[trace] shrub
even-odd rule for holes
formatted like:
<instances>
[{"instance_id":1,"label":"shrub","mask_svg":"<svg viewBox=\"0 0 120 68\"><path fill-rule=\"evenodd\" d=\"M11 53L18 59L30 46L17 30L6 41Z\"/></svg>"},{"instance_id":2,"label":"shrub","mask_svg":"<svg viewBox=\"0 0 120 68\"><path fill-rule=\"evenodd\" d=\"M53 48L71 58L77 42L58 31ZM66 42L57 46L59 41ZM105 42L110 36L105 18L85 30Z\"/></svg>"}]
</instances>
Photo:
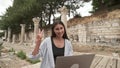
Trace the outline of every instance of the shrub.
<instances>
[{"instance_id":1,"label":"shrub","mask_svg":"<svg viewBox=\"0 0 120 68\"><path fill-rule=\"evenodd\" d=\"M16 49L13 48L9 49L8 53L9 52L13 52L14 56L15 54L15 50Z\"/></svg>"},{"instance_id":2,"label":"shrub","mask_svg":"<svg viewBox=\"0 0 120 68\"><path fill-rule=\"evenodd\" d=\"M10 51L8 52L14 52L15 51L14 48L12 48L8 50Z\"/></svg>"},{"instance_id":3,"label":"shrub","mask_svg":"<svg viewBox=\"0 0 120 68\"><path fill-rule=\"evenodd\" d=\"M17 52L16 56L17 54L17 58L18 57L22 59L23 60L25 60L33 64L40 62L40 60L38 59L33 59L35 60L27 58L26 53L21 50L22 51Z\"/></svg>"},{"instance_id":4,"label":"shrub","mask_svg":"<svg viewBox=\"0 0 120 68\"><path fill-rule=\"evenodd\" d=\"M19 58L24 59L26 59L26 52L25 54L22 50L20 51L16 54Z\"/></svg>"},{"instance_id":5,"label":"shrub","mask_svg":"<svg viewBox=\"0 0 120 68\"><path fill-rule=\"evenodd\" d=\"M27 59L27 61L33 64L40 62L40 60L38 59L34 60L30 59Z\"/></svg>"}]
</instances>

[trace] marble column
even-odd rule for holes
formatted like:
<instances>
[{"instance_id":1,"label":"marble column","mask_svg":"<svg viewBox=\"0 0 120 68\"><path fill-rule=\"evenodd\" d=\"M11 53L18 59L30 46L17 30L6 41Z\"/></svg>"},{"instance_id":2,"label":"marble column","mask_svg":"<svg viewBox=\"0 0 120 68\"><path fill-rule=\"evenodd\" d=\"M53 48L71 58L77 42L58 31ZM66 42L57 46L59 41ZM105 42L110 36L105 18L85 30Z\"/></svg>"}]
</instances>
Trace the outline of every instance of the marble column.
<instances>
[{"instance_id":1,"label":"marble column","mask_svg":"<svg viewBox=\"0 0 120 68\"><path fill-rule=\"evenodd\" d=\"M64 6L58 9L60 11L61 15L61 20L64 24L66 28L67 31L67 20L68 8L67 10L66 6Z\"/></svg>"},{"instance_id":2,"label":"marble column","mask_svg":"<svg viewBox=\"0 0 120 68\"><path fill-rule=\"evenodd\" d=\"M25 24L20 24L21 28L21 32L20 39L20 44L22 44L24 40L25 30Z\"/></svg>"},{"instance_id":3,"label":"marble column","mask_svg":"<svg viewBox=\"0 0 120 68\"><path fill-rule=\"evenodd\" d=\"M7 37L7 30L4 30L4 41L6 41Z\"/></svg>"},{"instance_id":4,"label":"marble column","mask_svg":"<svg viewBox=\"0 0 120 68\"><path fill-rule=\"evenodd\" d=\"M25 33L25 37L24 41L27 42L27 33Z\"/></svg>"},{"instance_id":5,"label":"marble column","mask_svg":"<svg viewBox=\"0 0 120 68\"><path fill-rule=\"evenodd\" d=\"M13 34L12 40L12 44L16 43L15 42L15 36L17 35Z\"/></svg>"},{"instance_id":6,"label":"marble column","mask_svg":"<svg viewBox=\"0 0 120 68\"><path fill-rule=\"evenodd\" d=\"M33 41L33 45L35 45L36 35L37 35L39 30L39 26L40 18L38 17L33 18L32 20L34 23L34 32Z\"/></svg>"},{"instance_id":7,"label":"marble column","mask_svg":"<svg viewBox=\"0 0 120 68\"><path fill-rule=\"evenodd\" d=\"M18 35L19 39L18 37L19 43L21 39L21 34L19 33Z\"/></svg>"},{"instance_id":8,"label":"marble column","mask_svg":"<svg viewBox=\"0 0 120 68\"><path fill-rule=\"evenodd\" d=\"M8 35L7 42L10 42L11 40L11 28L8 27Z\"/></svg>"}]
</instances>

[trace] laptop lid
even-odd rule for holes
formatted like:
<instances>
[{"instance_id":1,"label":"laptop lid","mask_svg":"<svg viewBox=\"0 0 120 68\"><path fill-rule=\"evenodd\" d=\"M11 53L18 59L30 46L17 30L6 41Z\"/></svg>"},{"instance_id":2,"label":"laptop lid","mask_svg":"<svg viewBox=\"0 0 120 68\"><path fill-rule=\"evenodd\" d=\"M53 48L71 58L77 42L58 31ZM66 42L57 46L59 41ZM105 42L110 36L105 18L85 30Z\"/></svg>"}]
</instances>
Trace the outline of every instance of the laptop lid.
<instances>
[{"instance_id":1,"label":"laptop lid","mask_svg":"<svg viewBox=\"0 0 120 68\"><path fill-rule=\"evenodd\" d=\"M94 58L95 54L84 54L82 55L68 56L57 57L56 62L55 68L90 68L90 66Z\"/></svg>"}]
</instances>

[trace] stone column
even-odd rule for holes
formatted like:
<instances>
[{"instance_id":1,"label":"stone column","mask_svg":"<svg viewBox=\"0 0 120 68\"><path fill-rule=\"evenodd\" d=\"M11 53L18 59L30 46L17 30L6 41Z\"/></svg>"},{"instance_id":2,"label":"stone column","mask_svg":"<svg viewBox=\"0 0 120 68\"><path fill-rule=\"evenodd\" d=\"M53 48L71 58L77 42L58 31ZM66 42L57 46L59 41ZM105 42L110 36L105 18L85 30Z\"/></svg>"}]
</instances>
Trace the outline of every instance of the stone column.
<instances>
[{"instance_id":1,"label":"stone column","mask_svg":"<svg viewBox=\"0 0 120 68\"><path fill-rule=\"evenodd\" d=\"M10 42L11 40L11 28L8 27L8 35L7 42Z\"/></svg>"},{"instance_id":2,"label":"stone column","mask_svg":"<svg viewBox=\"0 0 120 68\"><path fill-rule=\"evenodd\" d=\"M19 38L18 39L20 43L21 38L21 34L20 33L18 34Z\"/></svg>"},{"instance_id":3,"label":"stone column","mask_svg":"<svg viewBox=\"0 0 120 68\"><path fill-rule=\"evenodd\" d=\"M22 44L24 40L25 28L25 24L20 24L21 28L21 33L20 40L20 44Z\"/></svg>"},{"instance_id":4,"label":"stone column","mask_svg":"<svg viewBox=\"0 0 120 68\"><path fill-rule=\"evenodd\" d=\"M4 30L4 41L6 41L7 37L7 30Z\"/></svg>"},{"instance_id":5,"label":"stone column","mask_svg":"<svg viewBox=\"0 0 120 68\"><path fill-rule=\"evenodd\" d=\"M25 32L25 37L24 41L27 42L27 34Z\"/></svg>"},{"instance_id":6,"label":"stone column","mask_svg":"<svg viewBox=\"0 0 120 68\"><path fill-rule=\"evenodd\" d=\"M58 9L60 11L61 15L61 20L64 24L66 28L67 31L67 20L68 8L67 10L66 6L64 6Z\"/></svg>"},{"instance_id":7,"label":"stone column","mask_svg":"<svg viewBox=\"0 0 120 68\"><path fill-rule=\"evenodd\" d=\"M13 34L12 40L12 44L16 43L15 42L15 34Z\"/></svg>"},{"instance_id":8,"label":"stone column","mask_svg":"<svg viewBox=\"0 0 120 68\"><path fill-rule=\"evenodd\" d=\"M33 45L35 45L36 36L39 30L39 26L40 18L38 17L33 18L32 20L34 23L34 32L33 41Z\"/></svg>"}]
</instances>

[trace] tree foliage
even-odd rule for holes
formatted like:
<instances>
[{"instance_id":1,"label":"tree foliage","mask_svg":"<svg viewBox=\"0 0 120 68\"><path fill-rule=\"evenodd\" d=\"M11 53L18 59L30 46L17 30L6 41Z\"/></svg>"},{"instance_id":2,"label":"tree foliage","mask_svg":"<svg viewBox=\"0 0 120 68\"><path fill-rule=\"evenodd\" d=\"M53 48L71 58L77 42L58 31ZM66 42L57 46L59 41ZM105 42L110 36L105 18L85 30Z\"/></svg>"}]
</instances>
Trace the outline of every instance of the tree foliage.
<instances>
[{"instance_id":1,"label":"tree foliage","mask_svg":"<svg viewBox=\"0 0 120 68\"><path fill-rule=\"evenodd\" d=\"M82 3L91 1L89 0L13 0L14 2L13 1L13 6L11 6L8 8L6 13L1 17L0 24L0 28L6 30L7 30L8 26L9 27L11 28L13 33L19 33L20 31L20 24L26 24L26 31L30 29L29 28L30 25L33 26L32 18L35 17L40 17L41 19L40 23L40 27L42 27L44 23L44 27L48 21L48 24L51 24L51 16L55 17L54 15L58 12L58 8L63 7L61 6L66 5L69 9L71 14L72 11L72 13L76 13L76 9L77 9L82 6Z\"/></svg>"},{"instance_id":2,"label":"tree foliage","mask_svg":"<svg viewBox=\"0 0 120 68\"><path fill-rule=\"evenodd\" d=\"M103 10L104 9L109 10L113 7L117 5L120 9L120 0L93 0L92 4L93 6L93 13L95 13L97 11Z\"/></svg>"}]
</instances>

